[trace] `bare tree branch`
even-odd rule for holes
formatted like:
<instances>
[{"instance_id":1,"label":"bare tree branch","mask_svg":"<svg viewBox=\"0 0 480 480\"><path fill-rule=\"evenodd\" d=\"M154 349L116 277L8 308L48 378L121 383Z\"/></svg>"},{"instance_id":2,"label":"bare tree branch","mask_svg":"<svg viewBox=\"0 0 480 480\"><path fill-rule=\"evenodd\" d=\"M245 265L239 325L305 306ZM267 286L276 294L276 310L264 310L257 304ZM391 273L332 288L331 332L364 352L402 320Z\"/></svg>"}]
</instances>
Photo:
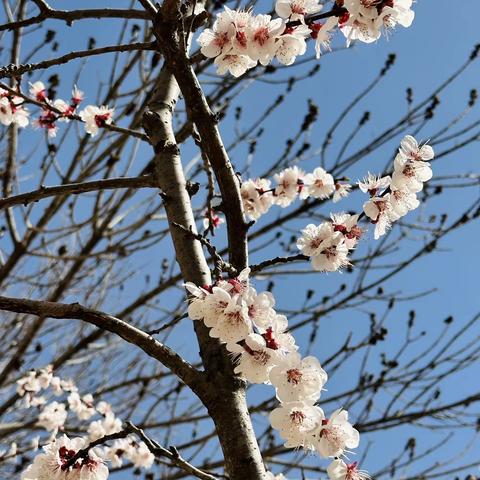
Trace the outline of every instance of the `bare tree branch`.
<instances>
[{"instance_id":1,"label":"bare tree branch","mask_svg":"<svg viewBox=\"0 0 480 480\"><path fill-rule=\"evenodd\" d=\"M56 58L39 62L35 64L11 64L0 68L0 78L11 77L18 77L26 73L38 70L47 69L53 66L64 64L76 59L100 55L107 53L123 52L140 50L142 51L155 50L155 42L139 42L137 43L109 46L86 50L78 51L74 51Z\"/></svg>"},{"instance_id":2,"label":"bare tree branch","mask_svg":"<svg viewBox=\"0 0 480 480\"><path fill-rule=\"evenodd\" d=\"M53 9L43 2L42 3L41 13L36 16L27 19L0 25L0 31L18 29L23 27L37 24L49 19L53 19L65 21L69 26L75 21L92 18L100 19L105 18L143 19L147 21L150 17L150 13L142 10L126 9L107 9L109 8L99 9L71 10L71 11Z\"/></svg>"},{"instance_id":3,"label":"bare tree branch","mask_svg":"<svg viewBox=\"0 0 480 480\"><path fill-rule=\"evenodd\" d=\"M32 300L0 296L0 309L11 312L32 314L43 317L49 317L59 319L74 319L81 320L96 326L101 329L106 330L119 336L128 342L140 348L151 357L157 359L174 373L184 382L194 390L198 388L199 375L195 368L188 363L172 350L138 328L134 327L119 319L102 312L87 308L77 303L71 304L65 304L54 302Z\"/></svg>"},{"instance_id":4,"label":"bare tree branch","mask_svg":"<svg viewBox=\"0 0 480 480\"><path fill-rule=\"evenodd\" d=\"M155 188L152 177L148 175L140 177L124 178L115 178L68 184L56 186L43 186L38 190L20 194L10 197L4 198L0 198L0 209L9 208L15 205L22 205L26 206L30 203L37 202L42 199L54 196L61 195L76 194L95 191L122 188L140 188L144 187Z\"/></svg>"}]
</instances>

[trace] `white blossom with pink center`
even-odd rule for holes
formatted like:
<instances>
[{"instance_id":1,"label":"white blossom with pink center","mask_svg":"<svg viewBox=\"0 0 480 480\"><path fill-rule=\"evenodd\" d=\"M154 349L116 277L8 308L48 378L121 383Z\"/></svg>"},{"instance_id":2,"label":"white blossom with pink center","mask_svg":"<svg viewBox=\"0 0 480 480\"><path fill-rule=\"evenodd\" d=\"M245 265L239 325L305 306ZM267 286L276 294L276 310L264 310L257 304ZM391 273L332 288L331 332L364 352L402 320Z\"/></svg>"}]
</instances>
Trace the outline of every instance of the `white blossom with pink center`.
<instances>
[{"instance_id":1,"label":"white blossom with pink center","mask_svg":"<svg viewBox=\"0 0 480 480\"><path fill-rule=\"evenodd\" d=\"M272 20L270 15L258 15L253 17L248 28L248 53L252 60L258 61L264 66L269 64L275 55L277 49L277 45L276 41L278 36L284 31L284 22L280 18Z\"/></svg>"},{"instance_id":2,"label":"white blossom with pink center","mask_svg":"<svg viewBox=\"0 0 480 480\"><path fill-rule=\"evenodd\" d=\"M374 238L377 239L384 235L390 226L392 221L398 219L398 217L393 211L390 199L390 194L387 194L381 197L372 197L371 199L364 203L363 208L365 215L371 219L371 223L375 224Z\"/></svg>"},{"instance_id":3,"label":"white blossom with pink center","mask_svg":"<svg viewBox=\"0 0 480 480\"><path fill-rule=\"evenodd\" d=\"M14 124L22 128L28 126L29 122L29 113L23 105L24 101L21 97L17 96L2 88L0 88L0 124L7 126Z\"/></svg>"},{"instance_id":4,"label":"white blossom with pink center","mask_svg":"<svg viewBox=\"0 0 480 480\"><path fill-rule=\"evenodd\" d=\"M341 212L343 213L331 214L333 230L342 234L344 239L345 244L349 250L354 248L357 244L361 237L363 233L363 229L358 225L359 218L359 214L350 214Z\"/></svg>"},{"instance_id":5,"label":"white blossom with pink center","mask_svg":"<svg viewBox=\"0 0 480 480\"><path fill-rule=\"evenodd\" d=\"M270 370L270 381L276 389L277 398L282 402L303 401L310 404L314 404L320 397L321 391L328 378L327 373L322 369L319 360L312 356L309 356L302 359L298 353L294 352L283 358L281 362Z\"/></svg>"},{"instance_id":6,"label":"white blossom with pink center","mask_svg":"<svg viewBox=\"0 0 480 480\"><path fill-rule=\"evenodd\" d=\"M343 235L339 232L335 231L333 225L329 222L325 222L317 226L313 224L307 225L301 232L302 236L297 241L297 248L306 255L311 257L313 270L333 272L349 264L348 258L348 248L344 241Z\"/></svg>"},{"instance_id":7,"label":"white blossom with pink center","mask_svg":"<svg viewBox=\"0 0 480 480\"><path fill-rule=\"evenodd\" d=\"M254 180L248 180L242 183L240 191L244 210L247 215L254 220L257 220L259 217L267 212L273 204L274 200L271 190L271 182L266 179L256 179Z\"/></svg>"},{"instance_id":8,"label":"white blossom with pink center","mask_svg":"<svg viewBox=\"0 0 480 480\"><path fill-rule=\"evenodd\" d=\"M240 272L235 278L231 278L227 280L223 280L221 279L217 282L217 286L221 288L230 293L232 296L236 294L247 295L250 293L250 282L249 277L251 269L247 267Z\"/></svg>"},{"instance_id":9,"label":"white blossom with pink center","mask_svg":"<svg viewBox=\"0 0 480 480\"><path fill-rule=\"evenodd\" d=\"M252 383L268 383L269 379L269 371L278 363L280 354L278 350L269 348L266 341L263 336L255 333L251 333L246 337L243 345L231 345L230 352L239 354L234 371L236 373L246 380Z\"/></svg>"},{"instance_id":10,"label":"white blossom with pink center","mask_svg":"<svg viewBox=\"0 0 480 480\"><path fill-rule=\"evenodd\" d=\"M336 182L335 185L335 191L332 199L333 203L336 203L342 199L347 197L350 193L351 188L352 188L350 184L340 182Z\"/></svg>"},{"instance_id":11,"label":"white blossom with pink center","mask_svg":"<svg viewBox=\"0 0 480 480\"><path fill-rule=\"evenodd\" d=\"M322 419L320 427L315 433L315 448L320 455L324 457L337 457L341 455L345 452L358 447L360 437L359 432L348 422L348 412L342 409L338 409L333 413L329 419Z\"/></svg>"},{"instance_id":12,"label":"white blossom with pink center","mask_svg":"<svg viewBox=\"0 0 480 480\"><path fill-rule=\"evenodd\" d=\"M374 175L368 172L367 176L361 181L358 181L358 185L361 191L368 194L373 197L376 196L390 186L391 180L390 176L383 177Z\"/></svg>"},{"instance_id":13,"label":"white blossom with pink center","mask_svg":"<svg viewBox=\"0 0 480 480\"><path fill-rule=\"evenodd\" d=\"M424 144L420 146L416 139L412 136L408 135L401 141L401 146L399 152L404 155L407 159L411 160L420 161L431 161L434 157L434 151L432 147L428 144Z\"/></svg>"},{"instance_id":14,"label":"white blossom with pink center","mask_svg":"<svg viewBox=\"0 0 480 480\"><path fill-rule=\"evenodd\" d=\"M228 292L223 289L219 287L213 287L211 295L207 295L205 299L204 315L203 319L205 324L210 328L215 327L218 322L219 318L223 315L226 309L231 302L232 298Z\"/></svg>"},{"instance_id":15,"label":"white blossom with pink center","mask_svg":"<svg viewBox=\"0 0 480 480\"><path fill-rule=\"evenodd\" d=\"M415 194L423 189L423 183L431 179L433 175L433 173L429 162L418 160L411 160L402 153L398 153L394 162L394 172L392 176L392 186L397 189L406 188Z\"/></svg>"},{"instance_id":16,"label":"white blossom with pink center","mask_svg":"<svg viewBox=\"0 0 480 480\"><path fill-rule=\"evenodd\" d=\"M289 206L303 189L305 173L304 171L295 166L286 169L278 174L275 174L274 178L277 184L274 194L274 203L283 207Z\"/></svg>"},{"instance_id":17,"label":"white blossom with pink center","mask_svg":"<svg viewBox=\"0 0 480 480\"><path fill-rule=\"evenodd\" d=\"M78 88L75 84L72 90L72 103L76 106L78 106L84 99L84 92L79 89Z\"/></svg>"},{"instance_id":18,"label":"white blossom with pink center","mask_svg":"<svg viewBox=\"0 0 480 480\"><path fill-rule=\"evenodd\" d=\"M233 51L237 54L249 56L249 38L253 17L251 11L235 10L230 10L231 20L232 24L234 27L234 35L232 38L232 43ZM225 7L226 10L229 7Z\"/></svg>"},{"instance_id":19,"label":"white blossom with pink center","mask_svg":"<svg viewBox=\"0 0 480 480\"><path fill-rule=\"evenodd\" d=\"M83 449L86 445L84 438L69 439L65 434L55 441L43 447L44 453L37 455L34 460L21 475L21 480L73 480L77 479L82 480L107 480L109 473L108 468L94 450L90 450L86 456L79 459L71 466L68 466L69 462L79 450Z\"/></svg>"},{"instance_id":20,"label":"white blossom with pink center","mask_svg":"<svg viewBox=\"0 0 480 480\"><path fill-rule=\"evenodd\" d=\"M290 65L294 63L297 56L303 55L306 51L307 47L306 40L310 35L311 31L306 25L300 25L286 29L282 35L277 38L277 48L275 56L278 61L284 65Z\"/></svg>"},{"instance_id":21,"label":"white blossom with pink center","mask_svg":"<svg viewBox=\"0 0 480 480\"><path fill-rule=\"evenodd\" d=\"M197 40L201 47L201 53L208 58L213 58L225 53L227 53L233 48L232 41L235 34L235 29L233 11L226 7L224 11L218 14L212 29L204 29Z\"/></svg>"},{"instance_id":22,"label":"white blossom with pink center","mask_svg":"<svg viewBox=\"0 0 480 480\"><path fill-rule=\"evenodd\" d=\"M232 75L237 78L244 74L248 70L254 67L257 63L248 56L235 53L227 53L219 56L215 58L214 63L217 67L217 73L222 76L228 72Z\"/></svg>"},{"instance_id":23,"label":"white blossom with pink center","mask_svg":"<svg viewBox=\"0 0 480 480\"><path fill-rule=\"evenodd\" d=\"M292 448L302 447L308 450L313 450L314 446L314 439L313 434L319 427L325 417L323 411L320 407L310 405L304 402L297 401L297 402L282 403L281 406L275 409L271 412L269 417L272 427L279 431L280 436L285 440L285 447Z\"/></svg>"},{"instance_id":24,"label":"white blossom with pink center","mask_svg":"<svg viewBox=\"0 0 480 480\"><path fill-rule=\"evenodd\" d=\"M113 120L114 109L103 106L88 105L85 109L81 111L79 115L81 119L85 124L85 131L92 136L96 136L98 133L100 128L111 124Z\"/></svg>"},{"instance_id":25,"label":"white blossom with pink center","mask_svg":"<svg viewBox=\"0 0 480 480\"><path fill-rule=\"evenodd\" d=\"M326 170L321 167L317 167L313 172L305 175L303 180L305 185L300 194L300 198L304 199L310 197L321 199L329 198L335 191L335 183L332 175L326 172Z\"/></svg>"},{"instance_id":26,"label":"white blossom with pink center","mask_svg":"<svg viewBox=\"0 0 480 480\"><path fill-rule=\"evenodd\" d=\"M32 84L31 82L29 92L32 97L37 101L40 102L44 102L48 100L46 87L45 87L44 83L40 81L37 81Z\"/></svg>"},{"instance_id":27,"label":"white blossom with pink center","mask_svg":"<svg viewBox=\"0 0 480 480\"><path fill-rule=\"evenodd\" d=\"M258 295L252 288L246 296L245 294L245 300L247 305L249 317L258 329L265 329L271 326L273 320L276 315L275 311L273 308L275 304L275 300L273 296L270 292L262 292Z\"/></svg>"},{"instance_id":28,"label":"white blossom with pink center","mask_svg":"<svg viewBox=\"0 0 480 480\"><path fill-rule=\"evenodd\" d=\"M330 480L366 480L370 479L369 473L359 470L357 462L347 464L341 459L336 459L327 467L327 473Z\"/></svg>"},{"instance_id":29,"label":"white blossom with pink center","mask_svg":"<svg viewBox=\"0 0 480 480\"><path fill-rule=\"evenodd\" d=\"M266 341L268 347L279 351L280 353L285 354L299 350L295 343L295 339L291 333L287 332L288 326L287 316L276 314L270 318L270 323L265 327L258 327L258 330Z\"/></svg>"},{"instance_id":30,"label":"white blossom with pink center","mask_svg":"<svg viewBox=\"0 0 480 480\"><path fill-rule=\"evenodd\" d=\"M381 31L375 24L374 20L365 18L359 15L351 15L346 23L340 25L340 29L346 38L348 48L351 44L351 43L358 40L364 43L372 43L379 39L381 35Z\"/></svg>"},{"instance_id":31,"label":"white blossom with pink center","mask_svg":"<svg viewBox=\"0 0 480 480\"><path fill-rule=\"evenodd\" d=\"M388 2L379 0L344 0L344 6L348 12L346 19L340 27L347 39L347 47L353 40L358 40L366 43L370 43L378 39L381 35L382 29L391 30L398 24L408 28L414 20L414 13L411 9L412 4L412 0L392 0Z\"/></svg>"},{"instance_id":32,"label":"white blossom with pink center","mask_svg":"<svg viewBox=\"0 0 480 480\"><path fill-rule=\"evenodd\" d=\"M318 0L277 0L275 6L275 10L277 14L281 17L285 19L294 20L303 20L305 15L308 15L320 12L323 7Z\"/></svg>"},{"instance_id":33,"label":"white blossom with pink center","mask_svg":"<svg viewBox=\"0 0 480 480\"><path fill-rule=\"evenodd\" d=\"M227 349L230 350L229 345L233 345L246 338L248 334L252 331L252 323L248 315L248 308L237 295L231 298L228 304L216 321L209 333L211 337L218 338L223 342L227 344ZM206 326L209 326L206 321Z\"/></svg>"},{"instance_id":34,"label":"white blossom with pink center","mask_svg":"<svg viewBox=\"0 0 480 480\"><path fill-rule=\"evenodd\" d=\"M305 199L310 197L321 199L329 198L332 194L344 196L348 193L349 185L338 187L334 180L332 175L327 172L322 168L318 167L311 173L307 174L296 167L292 167L279 172L273 176L276 184L272 189L270 180L264 179L248 180L242 183L241 190L242 203L246 214L251 218L255 220L268 211L273 204L284 208L288 207L296 198Z\"/></svg>"},{"instance_id":35,"label":"white blossom with pink center","mask_svg":"<svg viewBox=\"0 0 480 480\"><path fill-rule=\"evenodd\" d=\"M415 210L421 204L417 198L416 193L412 192L406 188L402 189L392 189L390 193L390 202L393 214L399 218L404 216L410 211Z\"/></svg>"},{"instance_id":36,"label":"white blossom with pink center","mask_svg":"<svg viewBox=\"0 0 480 480\"><path fill-rule=\"evenodd\" d=\"M194 283L190 282L186 282L184 286L191 295L190 300L188 307L188 314L191 319L196 320L202 320L205 316L205 300L209 292L205 289L201 287L197 287Z\"/></svg>"}]
</instances>

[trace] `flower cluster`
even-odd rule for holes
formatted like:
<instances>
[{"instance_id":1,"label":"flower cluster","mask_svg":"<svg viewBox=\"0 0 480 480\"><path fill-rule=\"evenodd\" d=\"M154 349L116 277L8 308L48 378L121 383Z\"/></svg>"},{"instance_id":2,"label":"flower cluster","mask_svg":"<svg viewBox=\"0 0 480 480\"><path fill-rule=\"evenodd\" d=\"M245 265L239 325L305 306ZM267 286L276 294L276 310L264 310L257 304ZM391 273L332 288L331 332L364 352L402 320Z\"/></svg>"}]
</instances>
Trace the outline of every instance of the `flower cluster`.
<instances>
[{"instance_id":1,"label":"flower cluster","mask_svg":"<svg viewBox=\"0 0 480 480\"><path fill-rule=\"evenodd\" d=\"M359 434L348 421L348 412L339 408L328 419L321 408L316 405L328 376L314 356L301 357L292 335L287 331L288 319L274 310L275 300L270 292L257 293L248 280L250 271L247 267L235 279L219 279L215 284L201 287L189 282L185 286L190 295L188 311L190 318L203 321L209 329L210 336L219 339L234 356L236 365L234 371L250 383L264 383L274 386L280 405L270 413L270 421L273 428L278 430L287 447L315 450L323 457L338 457L359 445ZM277 478L270 473L270 478Z\"/></svg>"},{"instance_id":2,"label":"flower cluster","mask_svg":"<svg viewBox=\"0 0 480 480\"><path fill-rule=\"evenodd\" d=\"M50 138L56 137L58 129L57 122L68 122L73 119L80 120L84 123L85 132L93 136L97 135L99 129L111 124L113 120L114 109L103 106L88 105L76 115L78 108L84 97L84 93L75 86L72 91L71 100L67 102L60 98L53 100L48 97L47 90L43 82L38 81L30 85L29 91L31 98L36 105L41 104L41 115L31 123L35 128L42 128L46 130ZM14 94L0 87L0 124L7 126L14 124L25 128L29 123L29 112L24 106L24 98Z\"/></svg>"},{"instance_id":3,"label":"flower cluster","mask_svg":"<svg viewBox=\"0 0 480 480\"><path fill-rule=\"evenodd\" d=\"M385 234L387 228L394 222L419 206L419 201L415 194L423 189L423 183L431 178L432 171L428 162L434 155L432 147L428 145L419 146L418 142L411 136L407 136L402 140L398 155L395 158L393 175L381 177L369 173L363 180L358 182L358 186L361 191L370 195L370 199L363 204L363 212L375 226L374 238L376 239ZM301 236L297 241L297 246L300 251L311 258L313 270L328 272L336 271L349 265L348 254L356 246L364 231L359 225L360 215L341 213L331 215L331 221L324 222L319 225L309 224L301 232Z\"/></svg>"},{"instance_id":4,"label":"flower cluster","mask_svg":"<svg viewBox=\"0 0 480 480\"><path fill-rule=\"evenodd\" d=\"M340 457L359 445L359 432L348 422L348 412L339 408L328 419L317 403L328 376L315 357L301 358L292 335L287 331L288 322L285 316L276 314L274 297L268 292L257 293L250 284L248 267L237 278L226 280L220 279L215 284L201 287L188 282L185 286L190 294L188 313L193 320L202 320L210 330L210 336L219 339L236 358L235 372L249 382L270 384L275 388L277 398L281 404L270 413L270 422L285 441L286 447L314 450L322 456L335 459L327 470L331 480L363 480L369 478L368 474L358 469L357 463L346 464ZM320 271L336 271L349 264L348 254L357 244L363 233L359 224L360 216L367 215L375 225L375 238L379 237L391 223L417 207L419 202L415 195L433 175L428 161L434 158L432 146L420 144L411 136L405 136L395 159L393 175L382 177L370 174L357 184L359 189L372 197L364 205L364 213L356 215L346 213L332 214L331 220L318 225L307 225L297 243L297 247L312 260L313 269ZM249 180L241 185L241 194L245 211L252 219L257 219L274 204L286 207L298 196L324 199L336 194L340 198L348 193L350 186L337 187L333 177L320 167L310 174L306 174L297 167L290 167L275 176L276 186L266 179Z\"/></svg>"},{"instance_id":5,"label":"flower cluster","mask_svg":"<svg viewBox=\"0 0 480 480\"><path fill-rule=\"evenodd\" d=\"M306 39L311 31L304 24L287 30L284 21L280 18L273 20L270 15L254 15L249 11L236 11L225 7L224 11L219 13L212 29L205 29L198 38L202 54L209 58L213 58L219 74L229 72L237 78L259 63L267 66L274 58L286 65L292 64L295 60L296 56L304 54L306 50Z\"/></svg>"},{"instance_id":6,"label":"flower cluster","mask_svg":"<svg viewBox=\"0 0 480 480\"><path fill-rule=\"evenodd\" d=\"M48 98L47 90L43 82L38 81L30 85L29 93L35 100L43 105L41 114L38 119L34 120L33 125L38 128L42 128L46 130L50 138L54 138L58 130L57 121L62 122L69 122L75 114L79 105L83 99L83 93L75 86L72 92L71 100L69 103L61 99L52 100Z\"/></svg>"},{"instance_id":7,"label":"flower cluster","mask_svg":"<svg viewBox=\"0 0 480 480\"><path fill-rule=\"evenodd\" d=\"M363 211L375 226L375 240L384 235L392 223L418 207L419 203L416 194L423 189L423 183L431 179L432 175L432 170L428 161L434 158L433 148L427 144L420 146L413 136L407 136L401 141L401 146L394 162L394 170L392 176L380 178L370 174L363 182L359 182L359 186L362 191L369 194L371 198L363 205Z\"/></svg>"},{"instance_id":8,"label":"flower cluster","mask_svg":"<svg viewBox=\"0 0 480 480\"><path fill-rule=\"evenodd\" d=\"M20 127L26 127L29 123L29 112L23 107L24 102L23 98L13 94L2 88L0 88L0 124L7 126L14 124L18 125Z\"/></svg>"},{"instance_id":9,"label":"flower cluster","mask_svg":"<svg viewBox=\"0 0 480 480\"><path fill-rule=\"evenodd\" d=\"M295 166L286 169L274 175L275 186L272 185L270 180L261 178L253 180L248 180L242 183L241 190L242 201L245 213L255 221L268 211L273 204L284 208L288 206L298 198L303 199L311 198L326 199L333 196L333 202L337 202L348 195L351 187L349 184L334 181L333 176L320 167L316 168L312 173L307 173Z\"/></svg>"},{"instance_id":10,"label":"flower cluster","mask_svg":"<svg viewBox=\"0 0 480 480\"><path fill-rule=\"evenodd\" d=\"M72 479L106 480L109 474L109 470L101 458L97 454L94 449L90 450L86 456L76 460L74 464L70 465L71 461L77 452L86 446L86 441L82 438L69 439L65 434L63 436L51 443L43 447L44 453L40 454L35 457L34 462L22 473L21 480L28 480Z\"/></svg>"},{"instance_id":11,"label":"flower cluster","mask_svg":"<svg viewBox=\"0 0 480 480\"><path fill-rule=\"evenodd\" d=\"M363 233L362 228L358 225L359 215L353 215L345 213L331 214L331 221L323 223L317 226L313 224L309 224L301 231L302 235L297 241L297 248L304 254L311 257L313 270L327 272L332 272L349 265L348 255L350 250L354 249Z\"/></svg>"},{"instance_id":12,"label":"flower cluster","mask_svg":"<svg viewBox=\"0 0 480 480\"><path fill-rule=\"evenodd\" d=\"M341 18L340 29L347 39L347 47L353 40L357 40L367 43L371 43L379 39L381 35L382 29L391 30L398 24L404 27L410 27L414 19L414 13L411 9L413 0L342 0L339 2L348 12Z\"/></svg>"},{"instance_id":13,"label":"flower cluster","mask_svg":"<svg viewBox=\"0 0 480 480\"><path fill-rule=\"evenodd\" d=\"M155 458L144 442L138 442L131 436L113 441L110 445L90 451L89 455L80 459L73 465L67 464L72 457L89 443L108 435L122 431L122 421L116 417L109 403L102 401L95 403L92 394L81 395L73 382L54 375L51 366L42 369L29 372L17 381L17 392L27 408L37 407L39 411L37 426L51 432L51 436L44 449L44 453L36 456L33 463L22 473L22 480L46 480L54 477L59 480L77 478L93 480L105 480L108 476L108 469L104 462L111 462L113 467L121 467L124 460L131 462L136 468L150 468ZM79 421L88 421L93 417L101 417L90 422L86 428L89 437L70 439L65 435L55 440L58 431L64 430L69 413L75 414ZM65 402L53 401L47 402L47 388L54 397L67 397ZM36 449L40 441L38 437L32 443Z\"/></svg>"},{"instance_id":14,"label":"flower cluster","mask_svg":"<svg viewBox=\"0 0 480 480\"><path fill-rule=\"evenodd\" d=\"M80 118L84 123L86 133L94 136L98 133L99 128L112 123L114 110L104 106L98 107L93 105L89 105L77 115L77 111L80 104L84 98L84 93L75 86L73 89L70 102L60 99L51 100L48 96L45 85L40 80L30 85L30 96L42 104L42 112L39 118L32 123L38 128L43 128L48 132L48 136L52 138L56 136L58 129L57 122L68 122L74 118Z\"/></svg>"},{"instance_id":15,"label":"flower cluster","mask_svg":"<svg viewBox=\"0 0 480 480\"><path fill-rule=\"evenodd\" d=\"M339 459L335 459L329 466L327 470L328 475L330 480L366 480L371 479L367 472L358 469L358 463L354 462L350 464L346 464L343 460Z\"/></svg>"},{"instance_id":16,"label":"flower cluster","mask_svg":"<svg viewBox=\"0 0 480 480\"><path fill-rule=\"evenodd\" d=\"M198 38L202 54L209 58L213 58L219 74L230 73L237 78L259 63L265 67L275 59L285 65L291 65L299 55L303 55L306 51L308 38L314 38L317 59L323 51L330 49L330 42L334 29L338 27L347 39L347 47L354 39L369 43L379 38L383 28L392 29L398 24L407 27L413 22L414 13L411 9L412 0L336 0L334 8L323 23L315 20L315 14L319 13L324 6L317 0L276 0L275 11L280 18L272 19L271 15L254 15L251 11L233 10L226 7L224 11L219 13L212 27L204 30Z\"/></svg>"}]
</instances>

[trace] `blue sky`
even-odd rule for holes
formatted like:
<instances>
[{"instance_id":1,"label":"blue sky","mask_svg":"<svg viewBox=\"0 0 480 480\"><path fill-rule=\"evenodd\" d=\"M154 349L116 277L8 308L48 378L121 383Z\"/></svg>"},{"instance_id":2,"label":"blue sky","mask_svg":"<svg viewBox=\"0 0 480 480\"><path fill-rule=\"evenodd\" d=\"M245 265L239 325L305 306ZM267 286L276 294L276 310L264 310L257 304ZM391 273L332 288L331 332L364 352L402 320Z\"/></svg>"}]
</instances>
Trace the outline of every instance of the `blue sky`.
<instances>
[{"instance_id":1,"label":"blue sky","mask_svg":"<svg viewBox=\"0 0 480 480\"><path fill-rule=\"evenodd\" d=\"M371 81L383 65L389 53L397 53L397 61L390 73L347 119L338 136L350 134L365 109L371 111L372 119L359 135L353 148L375 137L384 126L392 123L406 112L405 87L413 87L415 99L425 97L468 57L475 43L480 42L478 23L480 4L479 0L419 0L415 6L416 20L410 29L399 28L388 38L371 45L362 45L330 54L321 59L321 71L317 76L301 83L272 117L266 123L266 133L262 138L252 164L252 175L260 174L283 149L285 139L292 135L292 126L302 122L308 97L319 105L320 115L310 133L311 143L319 143L338 113ZM453 315L459 325L469 320L478 310L478 282L479 256L473 245L480 232L476 223L460 230L441 241L442 252L423 259L384 286L409 296L436 286L437 291L428 296L403 303L395 309L394 318L389 321L391 337L385 348L387 353L395 351L400 342L394 334L402 332L409 310L416 309L419 330L424 329L432 333L442 328L444 318ZM369 330L368 313L337 312L321 321L320 334L312 352L325 359L350 331L359 337ZM351 282L349 274L323 276L305 275L295 279L290 276L279 276L276 280L276 292L280 308L293 309L303 302L303 293L306 288L314 288L319 295L334 291L341 282ZM55 55L84 48L93 30L98 46L114 43L119 35L118 23L106 20L100 29L97 20L78 22L72 27L59 27L58 22L49 22L48 26L58 28L59 50ZM477 62L442 95L437 119L419 135L424 141L431 137L443 120L455 116L465 107L470 89L480 87L480 62ZM412 432L406 430L377 434L366 460L365 467L373 471L398 452ZM273 98L284 90L284 86L254 82L236 102L243 107L245 121L253 120ZM432 202L420 212L423 218L446 211L454 218L465 206L479 197L478 188L453 190ZM474 144L458 153L434 162L435 175L443 175L462 172L478 172L480 148ZM108 78L109 71L104 60L92 59L86 65L79 81L80 87L87 92L88 101L94 102L99 83ZM472 368L451 382L447 382L441 396L444 401L453 401L479 389L478 368ZM354 180L369 171L381 171L401 137L364 159L347 174ZM355 369L346 365L327 385L332 395L357 381L348 374ZM66 96L75 77L79 62L69 66L57 68L47 73L61 72L62 83L58 94ZM454 444L446 444L433 455L436 460L441 460L472 434L459 432ZM422 239L418 237L406 242L400 255L402 259L420 246ZM230 155L237 168L244 164L247 145L243 145ZM286 78L294 72L311 69L311 64L277 72L270 79ZM68 9L78 7L77 0L50 1L53 7ZM233 133L234 122L228 118L221 127L227 144ZM441 433L422 430L418 437L428 443L435 442ZM131 291L121 295L125 300L143 286L137 277L130 281ZM318 165L319 157L314 155L301 166L309 171ZM140 171L145 157L138 155L131 173ZM347 208L358 208L362 200L360 196L353 196ZM251 393L250 400L255 401L265 394L256 387ZM183 150L185 164L194 154L190 145ZM130 2L102 1L103 6L124 6ZM175 341L188 356L188 344L179 338ZM333 44L333 48L341 48L344 39L338 34ZM298 333L299 343L308 339L309 329ZM99 1L82 1L82 7L98 7ZM40 133L30 133L31 142L41 142ZM479 458L479 447L468 454L470 458ZM266 252L274 257L278 252L273 244ZM308 221L303 219L291 225L300 228ZM140 261L144 265L150 260L147 253ZM378 304L371 308L379 312L385 306ZM254 254L251 261L255 262L261 258ZM420 342L417 346L419 352L425 344ZM352 410L352 419L360 413ZM479 117L476 109L471 118ZM367 445L370 438L365 438L363 445ZM328 205L322 213L329 214ZM257 428L267 423L260 421ZM365 242L374 242L370 236Z\"/></svg>"}]
</instances>

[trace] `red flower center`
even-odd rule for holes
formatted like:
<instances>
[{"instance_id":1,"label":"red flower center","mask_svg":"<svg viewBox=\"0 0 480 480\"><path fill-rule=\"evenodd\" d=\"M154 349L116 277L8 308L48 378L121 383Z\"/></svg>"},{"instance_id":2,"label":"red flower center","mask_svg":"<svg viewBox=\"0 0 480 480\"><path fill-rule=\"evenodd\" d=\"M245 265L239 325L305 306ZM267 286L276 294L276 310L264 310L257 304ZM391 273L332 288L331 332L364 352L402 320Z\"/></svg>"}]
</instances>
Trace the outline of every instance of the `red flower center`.
<instances>
[{"instance_id":1,"label":"red flower center","mask_svg":"<svg viewBox=\"0 0 480 480\"><path fill-rule=\"evenodd\" d=\"M277 341L275 340L273 330L270 326L263 335L262 333L263 338L265 339L266 345L269 348L274 350L278 350L279 349L279 345Z\"/></svg>"},{"instance_id":2,"label":"red flower center","mask_svg":"<svg viewBox=\"0 0 480 480\"><path fill-rule=\"evenodd\" d=\"M109 113L104 113L106 114L101 114L95 115L95 122L98 127L102 127L105 126L107 120L109 119L110 115Z\"/></svg>"},{"instance_id":3,"label":"red flower center","mask_svg":"<svg viewBox=\"0 0 480 480\"><path fill-rule=\"evenodd\" d=\"M239 44L243 47L245 48L247 45L247 37L245 33L246 32L237 32L236 35L236 39Z\"/></svg>"},{"instance_id":4,"label":"red flower center","mask_svg":"<svg viewBox=\"0 0 480 480\"><path fill-rule=\"evenodd\" d=\"M297 385L299 384L301 380L303 375L301 371L297 369L291 369L286 372L287 374L287 381L290 383L294 383L292 384Z\"/></svg>"}]
</instances>

